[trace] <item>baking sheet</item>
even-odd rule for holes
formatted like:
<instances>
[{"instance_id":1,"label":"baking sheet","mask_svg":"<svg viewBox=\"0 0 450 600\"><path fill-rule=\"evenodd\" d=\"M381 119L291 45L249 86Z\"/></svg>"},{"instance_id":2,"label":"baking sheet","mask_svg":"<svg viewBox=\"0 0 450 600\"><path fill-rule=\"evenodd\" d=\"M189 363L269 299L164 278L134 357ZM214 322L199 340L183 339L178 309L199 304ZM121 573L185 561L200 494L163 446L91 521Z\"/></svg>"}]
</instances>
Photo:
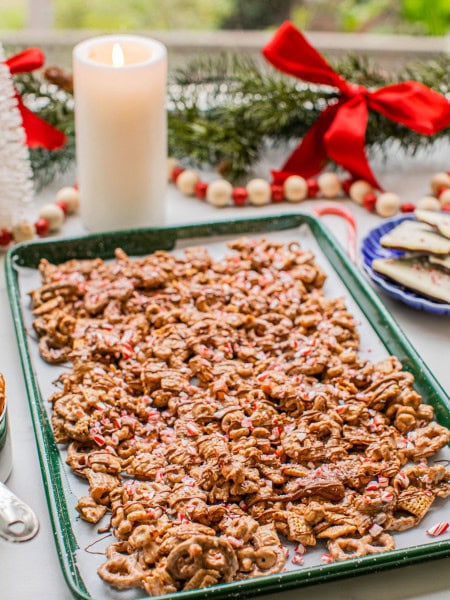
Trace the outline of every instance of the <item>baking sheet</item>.
<instances>
[{"instance_id":1,"label":"baking sheet","mask_svg":"<svg viewBox=\"0 0 450 600\"><path fill-rule=\"evenodd\" d=\"M51 429L48 422L50 407L46 399L55 389L53 382L65 367L49 365L39 357L36 337L32 328L32 320L28 292L42 284L37 268L24 266L22 261L13 253L10 258L13 311L16 310L18 333L23 332L26 341L24 349L18 335L24 363L31 370L34 380L30 395L39 419L35 423L38 445L42 434L47 444L43 459L54 461L52 472L44 474L50 508L55 522L67 517L69 522L54 534L62 556L70 542L68 562L62 557L63 568L70 587L81 598L132 600L142 597L142 590L117 591L101 581L95 571L105 558L99 553L114 539L110 537L100 541L96 529L108 521L108 516L99 524L93 526L81 520L74 508L78 498L87 493L87 482L73 475L65 463L65 448L52 449ZM376 302L347 261L333 239L323 232L317 221L297 216L295 227L262 233L252 233L252 224L263 220L249 220L248 236L284 242L299 241L304 247L313 251L319 264L328 275L323 292L330 297L344 296L348 307L357 320L361 343L360 355L374 362L392 353L391 343L400 341L401 353L395 352L411 371L415 369L426 380L419 382L431 391L435 403L439 399L437 413L450 419L442 392L426 372L426 367L410 352L404 352L409 346L399 333L391 329L386 340L386 315L381 311L378 321L366 313L369 306L373 310ZM203 590L177 593L177 598L228 594L233 590L239 590L239 595L254 595L268 589L283 589L313 582L399 564L407 564L415 560L450 554L450 538L448 534L436 540L425 534L427 528L446 517L445 502L438 499L418 528L395 535L397 551L328 565L321 564L321 554L327 550L324 542L304 555L304 565L300 566L292 564L293 544L288 545L290 554L283 574L217 586ZM186 236L177 243L173 251L178 254L187 246L204 245L215 259L220 259L227 251L226 242L241 235L231 232L226 235L218 235L200 238ZM40 256L46 256L51 244L41 244ZM439 455L439 459L450 459L450 451L447 447ZM285 227L290 221L281 219L280 224ZM198 232L191 227L192 234ZM65 531L67 524L71 531ZM74 566L79 572L73 573Z\"/></svg>"}]
</instances>

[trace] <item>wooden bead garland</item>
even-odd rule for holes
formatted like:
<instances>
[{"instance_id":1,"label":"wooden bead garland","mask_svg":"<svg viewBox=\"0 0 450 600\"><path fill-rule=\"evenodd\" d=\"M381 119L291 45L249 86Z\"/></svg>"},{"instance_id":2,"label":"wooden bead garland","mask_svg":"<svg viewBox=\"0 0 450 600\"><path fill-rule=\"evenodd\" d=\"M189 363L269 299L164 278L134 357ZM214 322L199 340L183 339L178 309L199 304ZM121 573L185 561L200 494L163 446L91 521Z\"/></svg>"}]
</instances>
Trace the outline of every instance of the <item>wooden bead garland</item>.
<instances>
[{"instance_id":1,"label":"wooden bead garland","mask_svg":"<svg viewBox=\"0 0 450 600\"><path fill-rule=\"evenodd\" d=\"M437 211L441 209L441 204L439 200L433 196L423 196L417 203L417 208L421 209L422 210L426 210Z\"/></svg>"},{"instance_id":2,"label":"wooden bead garland","mask_svg":"<svg viewBox=\"0 0 450 600\"><path fill-rule=\"evenodd\" d=\"M40 218L47 219L49 226L49 232L57 232L61 227L64 221L65 215L63 210L60 206L55 203L44 204L40 210L39 214Z\"/></svg>"},{"instance_id":3,"label":"wooden bead garland","mask_svg":"<svg viewBox=\"0 0 450 600\"><path fill-rule=\"evenodd\" d=\"M68 186L62 188L57 192L56 197L56 202L65 204L67 208L67 214L72 214L76 213L79 208L80 201L79 196L79 192L77 188Z\"/></svg>"},{"instance_id":4,"label":"wooden bead garland","mask_svg":"<svg viewBox=\"0 0 450 600\"><path fill-rule=\"evenodd\" d=\"M222 207L230 204L230 201L232 197L233 190L233 186L227 181L223 179L220 179L213 182L207 187L206 194L206 200L211 204L218 207Z\"/></svg>"},{"instance_id":5,"label":"wooden bead garland","mask_svg":"<svg viewBox=\"0 0 450 600\"><path fill-rule=\"evenodd\" d=\"M173 175L174 169L178 167L178 161L173 157L169 157L167 160L167 178L169 182L172 179Z\"/></svg>"},{"instance_id":6,"label":"wooden bead garland","mask_svg":"<svg viewBox=\"0 0 450 600\"><path fill-rule=\"evenodd\" d=\"M181 193L188 196L193 196L195 192L195 186L199 180L199 176L195 171L191 170L186 170L179 174L177 179L176 184Z\"/></svg>"},{"instance_id":7,"label":"wooden bead garland","mask_svg":"<svg viewBox=\"0 0 450 600\"><path fill-rule=\"evenodd\" d=\"M356 180L350 185L348 193L349 197L355 202L360 205L363 205L364 198L366 194L373 193L374 191L373 187L367 182L363 180Z\"/></svg>"},{"instance_id":8,"label":"wooden bead garland","mask_svg":"<svg viewBox=\"0 0 450 600\"><path fill-rule=\"evenodd\" d=\"M15 224L12 229L12 239L16 242L21 242L28 241L34 238L36 231L34 224L26 220L21 220Z\"/></svg>"},{"instance_id":9,"label":"wooden bead garland","mask_svg":"<svg viewBox=\"0 0 450 600\"><path fill-rule=\"evenodd\" d=\"M401 203L399 196L394 193L386 192L380 194L376 200L375 209L378 214L383 217L389 217L393 216L398 213Z\"/></svg>"},{"instance_id":10,"label":"wooden bead garland","mask_svg":"<svg viewBox=\"0 0 450 600\"><path fill-rule=\"evenodd\" d=\"M317 179L318 184L320 192L325 198L329 199L333 199L339 196L342 192L342 186L338 176L335 173L327 172L320 175Z\"/></svg>"},{"instance_id":11,"label":"wooden bead garland","mask_svg":"<svg viewBox=\"0 0 450 600\"><path fill-rule=\"evenodd\" d=\"M183 192L187 195L194 195L218 207L233 205L238 206L251 205L260 206L285 201L298 202L318 196L328 199L336 199L346 194L357 204L383 217L392 217L400 211L405 213L412 212L417 208L424 208L428 210L450 210L450 173L438 173L433 176L430 183L433 195L425 197L415 203L401 201L398 195L390 192L378 193L367 181L348 179L341 181L335 173L328 172L320 174L318 178L305 179L298 175L289 176L282 184L270 183L260 178L251 179L245 187L234 187L223 179L210 183L201 181L198 175L193 176L191 170L184 170L174 159L168 158L168 174L169 180L176 183L178 189L185 188L179 182L181 176L187 172L188 176L184 175L181 180L196 181L193 192Z\"/></svg>"},{"instance_id":12,"label":"wooden bead garland","mask_svg":"<svg viewBox=\"0 0 450 600\"><path fill-rule=\"evenodd\" d=\"M440 201L441 207L443 207L447 205L450 206L450 187L442 190L438 197L439 201Z\"/></svg>"},{"instance_id":13,"label":"wooden bead garland","mask_svg":"<svg viewBox=\"0 0 450 600\"><path fill-rule=\"evenodd\" d=\"M23 242L32 240L35 236L44 237L50 233L54 233L60 230L62 226L67 214L72 214L76 212L79 206L79 193L76 186L71 187L67 186L60 189L56 195L55 202L46 204L40 208L38 218L34 224L26 219L22 219L15 223L10 230L6 228L0 229L0 247L6 247L13 242Z\"/></svg>"},{"instance_id":14,"label":"wooden bead garland","mask_svg":"<svg viewBox=\"0 0 450 600\"><path fill-rule=\"evenodd\" d=\"M265 180L261 178L257 178L249 181L246 187L248 194L248 198L249 202L253 205L260 206L269 204L271 200L271 188L269 183Z\"/></svg>"},{"instance_id":15,"label":"wooden bead garland","mask_svg":"<svg viewBox=\"0 0 450 600\"><path fill-rule=\"evenodd\" d=\"M296 175L292 175L287 178L284 183L283 188L284 196L288 202L299 202L303 200L307 197L308 193L308 186L307 182L303 177Z\"/></svg>"},{"instance_id":16,"label":"wooden bead garland","mask_svg":"<svg viewBox=\"0 0 450 600\"><path fill-rule=\"evenodd\" d=\"M450 174L445 172L440 172L435 174L432 178L430 182L431 191L434 196L438 196L439 192L440 192L441 188L450 188Z\"/></svg>"}]
</instances>

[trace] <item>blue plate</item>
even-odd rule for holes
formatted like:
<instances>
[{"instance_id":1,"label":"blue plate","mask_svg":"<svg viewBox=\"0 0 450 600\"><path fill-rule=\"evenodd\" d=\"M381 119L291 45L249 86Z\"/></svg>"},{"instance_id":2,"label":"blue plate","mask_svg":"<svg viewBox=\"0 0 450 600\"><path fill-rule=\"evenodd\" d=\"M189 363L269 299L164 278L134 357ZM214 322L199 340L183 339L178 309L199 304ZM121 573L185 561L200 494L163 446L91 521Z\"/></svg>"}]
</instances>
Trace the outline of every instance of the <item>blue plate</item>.
<instances>
[{"instance_id":1,"label":"blue plate","mask_svg":"<svg viewBox=\"0 0 450 600\"><path fill-rule=\"evenodd\" d=\"M364 270L372 281L388 295L416 309L423 310L440 315L450 314L450 304L445 303L434 300L421 295L403 286L376 272L372 268L372 261L377 258L394 258L403 254L403 252L381 247L380 238L387 233L403 221L408 220L414 220L413 214L408 214L385 221L379 226L371 230L362 241L361 250Z\"/></svg>"}]
</instances>

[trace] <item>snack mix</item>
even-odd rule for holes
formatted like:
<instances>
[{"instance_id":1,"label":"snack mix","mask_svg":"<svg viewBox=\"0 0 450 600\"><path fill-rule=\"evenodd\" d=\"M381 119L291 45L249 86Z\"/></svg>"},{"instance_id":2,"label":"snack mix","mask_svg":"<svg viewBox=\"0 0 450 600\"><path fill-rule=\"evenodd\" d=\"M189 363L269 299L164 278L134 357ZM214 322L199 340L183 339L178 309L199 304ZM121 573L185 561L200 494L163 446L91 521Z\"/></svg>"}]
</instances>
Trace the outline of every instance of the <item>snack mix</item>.
<instances>
[{"instance_id":1,"label":"snack mix","mask_svg":"<svg viewBox=\"0 0 450 600\"><path fill-rule=\"evenodd\" d=\"M323 296L324 275L310 251L298 245L241 239L229 244L231 252L215 261L203 247L189 248L181 258L160 250L144 258L130 258L119 248L114 261L71 260L57 266L41 260L42 287L30 293L41 357L49 363L69 363L58 379L58 390L50 397L55 441L67 446L67 464L90 487L75 507L84 520L96 524L105 516L114 538L98 571L102 579L118 589L140 587L153 596L281 572L289 561L286 540L296 545L292 562L300 565L307 549L322 543L324 561L339 561L387 551L396 547L392 534L418 525L435 500L450 495L449 472L444 463L427 461L450 441L450 431L433 420L433 411L413 388L413 376L392 356L374 364L358 356L359 339L354 318L342 300Z\"/></svg>"}]
</instances>

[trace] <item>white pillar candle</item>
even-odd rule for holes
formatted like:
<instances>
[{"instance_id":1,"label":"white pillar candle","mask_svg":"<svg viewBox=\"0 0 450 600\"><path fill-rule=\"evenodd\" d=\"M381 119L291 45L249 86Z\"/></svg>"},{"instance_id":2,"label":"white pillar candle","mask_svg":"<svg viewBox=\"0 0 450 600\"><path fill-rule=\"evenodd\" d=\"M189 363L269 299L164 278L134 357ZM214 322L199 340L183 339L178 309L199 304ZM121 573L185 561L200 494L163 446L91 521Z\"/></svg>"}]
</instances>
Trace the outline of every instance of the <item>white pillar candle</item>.
<instances>
[{"instance_id":1,"label":"white pillar candle","mask_svg":"<svg viewBox=\"0 0 450 600\"><path fill-rule=\"evenodd\" d=\"M94 232L157 225L163 223L166 181L167 141L167 119L165 105L167 70L167 53L163 44L148 38L125 35L113 35L93 38L79 44L74 48L73 57L77 168L78 183L80 191L80 210L82 221L87 229Z\"/></svg>"}]
</instances>

